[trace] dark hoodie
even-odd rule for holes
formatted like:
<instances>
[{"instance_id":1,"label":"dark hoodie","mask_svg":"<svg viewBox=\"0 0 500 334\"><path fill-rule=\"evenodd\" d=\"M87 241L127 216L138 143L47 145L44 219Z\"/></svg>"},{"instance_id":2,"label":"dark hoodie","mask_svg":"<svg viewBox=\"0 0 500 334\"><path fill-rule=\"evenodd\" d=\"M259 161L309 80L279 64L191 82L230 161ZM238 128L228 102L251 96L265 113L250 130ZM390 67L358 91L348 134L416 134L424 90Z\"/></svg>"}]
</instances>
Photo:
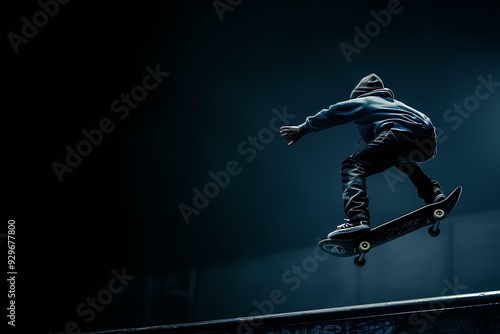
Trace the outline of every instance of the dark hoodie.
<instances>
[{"instance_id":1,"label":"dark hoodie","mask_svg":"<svg viewBox=\"0 0 500 334\"><path fill-rule=\"evenodd\" d=\"M351 99L334 104L327 109L320 110L316 115L307 117L305 122L299 126L300 131L302 135L323 130L335 126L345 124L351 121L355 123L365 143L369 141L382 131L390 129L407 132L423 136L430 136L434 135L434 127L429 118L424 114L399 101L394 99L394 93L389 89L384 87L382 80L375 74L370 74L362 79L351 94Z\"/></svg>"}]
</instances>

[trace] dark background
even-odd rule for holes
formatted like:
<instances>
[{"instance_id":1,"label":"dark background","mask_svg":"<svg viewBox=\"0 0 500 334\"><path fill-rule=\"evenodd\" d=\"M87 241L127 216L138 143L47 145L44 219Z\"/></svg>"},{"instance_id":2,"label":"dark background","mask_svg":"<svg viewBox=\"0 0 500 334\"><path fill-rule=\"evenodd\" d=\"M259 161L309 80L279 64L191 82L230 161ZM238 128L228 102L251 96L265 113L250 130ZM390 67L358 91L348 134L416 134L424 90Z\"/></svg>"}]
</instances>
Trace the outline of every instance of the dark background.
<instances>
[{"instance_id":1,"label":"dark background","mask_svg":"<svg viewBox=\"0 0 500 334\"><path fill-rule=\"evenodd\" d=\"M233 307L231 299L213 289L202 298L219 300L217 312L204 310L193 300L191 304L174 292L188 289L190 268L212 268L316 245L316 238L327 234L344 219L341 202L339 168L342 159L357 149L359 135L352 124L311 135L288 148L277 135L248 163L237 147L269 126L274 109L296 115L291 124L301 124L306 117L338 101L345 100L361 77L375 71L394 92L397 98L429 115L441 132L438 157L423 166L449 193L458 185L464 186L464 194L453 214L468 215L500 208L497 198L500 142L498 135L500 86L458 125L444 118L446 111L475 93L479 76L500 82L500 34L498 1L441 2L401 1L402 9L348 64L338 45L343 42L353 45L356 25L362 29L373 18L369 11L387 9L387 1L256 1L245 0L219 18L211 0L189 1L90 3L73 1L59 7L59 11L16 55L5 37L4 130L6 197L4 228L8 219L16 219L17 299L17 329L35 323L40 332L61 332L68 321L75 321L83 331L156 325L202 320L207 313L213 318L249 315ZM409 182L398 183L392 190L383 174L372 177L368 182L374 225L408 212L422 204ZM116 127L60 184L51 166L54 161L64 162L67 144L74 148L84 137L80 131L96 128L102 118L110 118ZM202 189L211 179L208 173L222 171L230 160L238 161L242 171L186 225L178 209L180 202L192 206L194 188ZM148 67L156 67L171 74L122 121L110 109L111 102L141 83ZM106 287L115 269L136 276L88 325L75 311L76 306ZM4 37L10 32L20 33L23 15L30 19L41 7L36 1L23 1L4 9ZM266 277L266 270L246 275ZM315 307L312 297L303 307Z\"/></svg>"}]
</instances>

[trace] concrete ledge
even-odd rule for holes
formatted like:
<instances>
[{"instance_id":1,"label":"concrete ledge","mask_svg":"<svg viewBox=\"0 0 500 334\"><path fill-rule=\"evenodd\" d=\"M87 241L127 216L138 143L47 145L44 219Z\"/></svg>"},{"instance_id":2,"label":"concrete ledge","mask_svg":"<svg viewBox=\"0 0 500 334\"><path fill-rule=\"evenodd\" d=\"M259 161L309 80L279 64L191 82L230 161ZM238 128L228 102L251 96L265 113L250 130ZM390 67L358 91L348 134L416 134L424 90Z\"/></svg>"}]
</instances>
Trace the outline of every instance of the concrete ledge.
<instances>
[{"instance_id":1,"label":"concrete ledge","mask_svg":"<svg viewBox=\"0 0 500 334\"><path fill-rule=\"evenodd\" d=\"M313 334L328 333L378 333L382 334L397 333L464 333L468 332L481 333L500 333L500 291L489 292L400 301L325 309L266 315L253 317L248 317L149 327L122 329L88 333L86 334L165 333L260 333L264 334L309 333Z\"/></svg>"}]
</instances>

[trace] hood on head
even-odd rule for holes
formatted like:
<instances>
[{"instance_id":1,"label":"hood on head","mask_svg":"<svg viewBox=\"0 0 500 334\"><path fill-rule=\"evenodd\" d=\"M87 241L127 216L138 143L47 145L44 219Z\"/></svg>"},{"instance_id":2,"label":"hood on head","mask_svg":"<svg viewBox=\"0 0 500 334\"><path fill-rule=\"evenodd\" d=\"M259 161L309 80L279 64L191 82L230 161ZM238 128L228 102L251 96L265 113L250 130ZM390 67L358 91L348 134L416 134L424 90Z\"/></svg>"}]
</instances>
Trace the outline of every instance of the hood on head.
<instances>
[{"instance_id":1,"label":"hood on head","mask_svg":"<svg viewBox=\"0 0 500 334\"><path fill-rule=\"evenodd\" d=\"M372 91L384 88L384 85L380 77L373 73L362 78L358 84L351 93L350 98L351 99L353 99L359 97L359 96Z\"/></svg>"}]
</instances>

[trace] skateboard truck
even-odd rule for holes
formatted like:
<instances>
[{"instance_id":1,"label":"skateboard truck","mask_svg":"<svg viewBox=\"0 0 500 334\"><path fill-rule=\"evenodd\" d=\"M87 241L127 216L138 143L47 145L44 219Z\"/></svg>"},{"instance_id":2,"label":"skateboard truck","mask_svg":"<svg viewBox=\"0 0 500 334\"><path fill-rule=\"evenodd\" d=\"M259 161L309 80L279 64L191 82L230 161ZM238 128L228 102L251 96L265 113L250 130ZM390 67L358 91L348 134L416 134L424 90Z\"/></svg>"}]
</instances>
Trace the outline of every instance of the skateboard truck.
<instances>
[{"instance_id":1,"label":"skateboard truck","mask_svg":"<svg viewBox=\"0 0 500 334\"><path fill-rule=\"evenodd\" d=\"M360 255L354 258L354 262L356 266L361 267L363 267L366 263L365 255L371 248L371 247L370 243L366 241L363 241L359 244L358 249Z\"/></svg>"},{"instance_id":2,"label":"skateboard truck","mask_svg":"<svg viewBox=\"0 0 500 334\"><path fill-rule=\"evenodd\" d=\"M442 219L444 219L445 215L445 211L441 209L436 209L433 213L433 220L435 221L433 226L430 227L428 231L429 235L433 237L437 237L440 233L440 231L439 226Z\"/></svg>"}]
</instances>

